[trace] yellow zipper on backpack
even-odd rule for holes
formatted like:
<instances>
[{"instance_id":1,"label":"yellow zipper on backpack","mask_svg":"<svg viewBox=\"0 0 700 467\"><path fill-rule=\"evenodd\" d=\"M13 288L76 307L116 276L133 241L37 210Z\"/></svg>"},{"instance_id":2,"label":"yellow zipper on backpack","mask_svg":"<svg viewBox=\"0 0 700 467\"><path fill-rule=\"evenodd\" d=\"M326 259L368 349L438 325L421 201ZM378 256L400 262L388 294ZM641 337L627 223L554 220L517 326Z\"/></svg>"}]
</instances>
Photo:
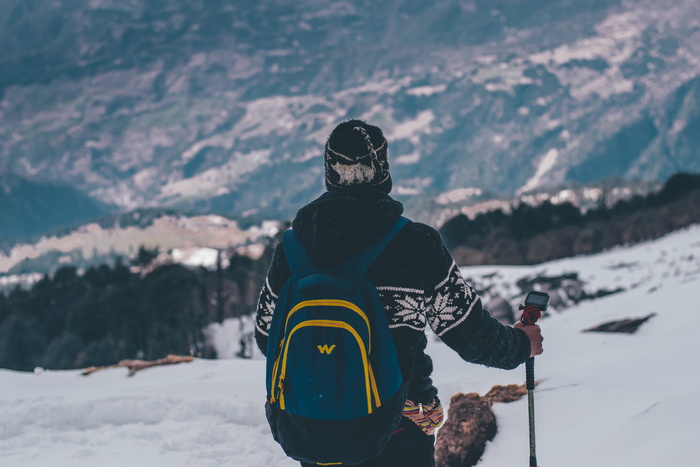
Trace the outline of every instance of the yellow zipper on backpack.
<instances>
[{"instance_id":1,"label":"yellow zipper on backpack","mask_svg":"<svg viewBox=\"0 0 700 467\"><path fill-rule=\"evenodd\" d=\"M303 308L317 306L326 306L347 308L358 314L366 322L369 341L369 353L371 353L371 342L370 325L368 317L361 309L351 302L337 299L317 299L315 300L309 300L301 302L291 309L286 318L284 329L286 330L290 317L297 311Z\"/></svg>"},{"instance_id":2,"label":"yellow zipper on backpack","mask_svg":"<svg viewBox=\"0 0 700 467\"><path fill-rule=\"evenodd\" d=\"M276 353L277 357L276 357L273 365L272 374L272 378L270 392L270 403L274 404L276 402L275 397L275 381L277 373L281 352L282 346L284 342L284 339L280 339L279 345Z\"/></svg>"},{"instance_id":3,"label":"yellow zipper on backpack","mask_svg":"<svg viewBox=\"0 0 700 467\"><path fill-rule=\"evenodd\" d=\"M346 323L342 321L332 320L309 320L298 324L292 329L286 339L283 351L279 378L280 386L286 375L286 369L289 345L292 335L300 329L311 326L330 327L344 329L350 332L357 342L361 352L364 372L368 414L372 414L372 395L377 403L377 407L379 407L379 396L373 372L367 354L364 343L356 330ZM279 387L279 401L280 407L283 411L285 407L283 388ZM275 379L273 374L273 389L274 387Z\"/></svg>"}]
</instances>

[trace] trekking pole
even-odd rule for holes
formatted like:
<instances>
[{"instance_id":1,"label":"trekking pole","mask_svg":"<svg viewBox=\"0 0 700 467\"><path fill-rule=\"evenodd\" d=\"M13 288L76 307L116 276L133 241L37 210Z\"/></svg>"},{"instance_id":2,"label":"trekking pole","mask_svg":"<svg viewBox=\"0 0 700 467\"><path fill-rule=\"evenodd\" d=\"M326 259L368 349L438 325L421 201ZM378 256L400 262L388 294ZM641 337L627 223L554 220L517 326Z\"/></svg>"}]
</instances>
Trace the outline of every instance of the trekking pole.
<instances>
[{"instance_id":1,"label":"trekking pole","mask_svg":"<svg viewBox=\"0 0 700 467\"><path fill-rule=\"evenodd\" d=\"M530 448L529 467L537 467L536 449L535 428L534 393L535 386L534 369L534 357L530 357L526 362L526 387L528 395L529 431L529 442ZM520 305L520 309L523 310L521 321L524 325L534 325L541 316L542 312L546 311L549 299L549 295L542 292L530 291L525 300L525 305Z\"/></svg>"}]
</instances>

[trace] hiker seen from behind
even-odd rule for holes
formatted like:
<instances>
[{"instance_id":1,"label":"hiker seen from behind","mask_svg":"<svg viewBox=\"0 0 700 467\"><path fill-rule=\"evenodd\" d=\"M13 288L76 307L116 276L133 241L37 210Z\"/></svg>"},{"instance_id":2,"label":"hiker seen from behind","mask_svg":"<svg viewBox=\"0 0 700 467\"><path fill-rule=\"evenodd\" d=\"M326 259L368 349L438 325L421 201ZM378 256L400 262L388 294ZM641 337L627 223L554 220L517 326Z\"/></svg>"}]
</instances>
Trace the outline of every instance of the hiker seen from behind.
<instances>
[{"instance_id":1,"label":"hiker seen from behind","mask_svg":"<svg viewBox=\"0 0 700 467\"><path fill-rule=\"evenodd\" d=\"M432 362L426 352L426 325L465 361L510 370L542 352L542 336L538 325L509 327L491 317L472 288L466 283L435 228L403 218L403 205L389 196L392 186L388 157L388 143L380 129L357 119L340 123L329 136L324 153L326 193L300 209L276 250L258 302L255 337L258 345L267 358L266 384L267 390L266 412L273 436L289 456L300 461L302 466L337 465L423 467L434 466L435 431L443 422L443 408L431 378Z\"/></svg>"}]
</instances>

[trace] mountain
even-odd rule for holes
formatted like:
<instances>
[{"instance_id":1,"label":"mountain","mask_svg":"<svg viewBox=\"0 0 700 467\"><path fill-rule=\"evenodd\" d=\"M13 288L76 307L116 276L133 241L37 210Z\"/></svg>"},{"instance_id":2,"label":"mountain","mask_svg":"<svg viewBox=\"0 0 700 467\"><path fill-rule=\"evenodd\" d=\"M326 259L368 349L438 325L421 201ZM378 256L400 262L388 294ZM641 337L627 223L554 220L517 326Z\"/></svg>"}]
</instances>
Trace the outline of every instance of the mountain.
<instances>
[{"instance_id":1,"label":"mountain","mask_svg":"<svg viewBox=\"0 0 700 467\"><path fill-rule=\"evenodd\" d=\"M655 182L680 171L700 172L700 63L696 58L700 52L700 4L695 0L649 0L590 2L571 0L436 0L333 1L329 0L230 2L219 0L158 1L78 0L5 0L0 7L0 166L22 175L65 182L106 203L127 208L165 206L239 215L287 216L322 191L322 146L331 128L344 119L358 116L382 127L388 135L395 193L413 213L431 210L433 200L447 192L464 189L511 194L573 182L586 184L613 176Z\"/></svg>"},{"instance_id":2,"label":"mountain","mask_svg":"<svg viewBox=\"0 0 700 467\"><path fill-rule=\"evenodd\" d=\"M35 182L13 174L0 172L0 243L9 242L15 238L35 236L46 233L57 227L68 225L77 225L96 218L113 210L115 208L92 198L81 191L64 184Z\"/></svg>"},{"instance_id":3,"label":"mountain","mask_svg":"<svg viewBox=\"0 0 700 467\"><path fill-rule=\"evenodd\" d=\"M700 315L696 310L696 293L700 272L699 230L697 226L652 242L588 257L562 260L538 266L463 268L463 275L487 281L504 297L522 300L521 291L513 286L521 277L578 272L593 288L613 286L625 288L622 293L571 306L551 307L553 314L539 321L545 337L543 354L536 359L535 376L539 383L535 392L537 452L541 464L575 467L602 466L655 467L661 465L692 466L697 460L696 434L697 384L700 372L695 324L700 325ZM0 429L0 463L17 467L166 466L175 465L268 467L297 466L272 439L264 413L265 360L255 359L202 360L144 370L129 378L126 368L116 368L81 377L80 371L47 371L37 367L33 373L0 370L0 405L4 417ZM436 366L432 377L445 406L455 392L485 394L493 385L523 384L525 368L508 371L467 364L453 351L431 336L427 350ZM511 404L493 404L499 429L494 440L488 444L479 466L528 465L528 408L525 398ZM581 332L607 321L645 316L656 312L635 334Z\"/></svg>"}]
</instances>

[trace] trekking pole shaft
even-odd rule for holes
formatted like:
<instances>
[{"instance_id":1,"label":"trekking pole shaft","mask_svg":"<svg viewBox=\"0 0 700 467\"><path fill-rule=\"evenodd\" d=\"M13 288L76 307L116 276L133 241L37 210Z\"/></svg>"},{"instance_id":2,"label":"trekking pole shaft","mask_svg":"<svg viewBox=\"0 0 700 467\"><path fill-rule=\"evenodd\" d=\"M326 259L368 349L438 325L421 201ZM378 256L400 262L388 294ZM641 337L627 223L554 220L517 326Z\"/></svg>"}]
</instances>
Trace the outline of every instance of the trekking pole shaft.
<instances>
[{"instance_id":1,"label":"trekking pole shaft","mask_svg":"<svg viewBox=\"0 0 700 467\"><path fill-rule=\"evenodd\" d=\"M530 450L529 467L537 467L535 432L534 388L535 390L534 365L534 356L526 360L526 387L528 395L529 427L529 438ZM523 311L521 322L525 325L534 325L541 316L542 312L547 310L549 299L549 294L535 291L530 291L525 300L525 304L519 307Z\"/></svg>"},{"instance_id":2,"label":"trekking pole shaft","mask_svg":"<svg viewBox=\"0 0 700 467\"><path fill-rule=\"evenodd\" d=\"M529 463L530 467L537 467L536 449L535 428L534 392L535 385L534 374L534 357L530 357L526 362L526 386L528 394L529 427L529 436L530 454Z\"/></svg>"}]
</instances>

